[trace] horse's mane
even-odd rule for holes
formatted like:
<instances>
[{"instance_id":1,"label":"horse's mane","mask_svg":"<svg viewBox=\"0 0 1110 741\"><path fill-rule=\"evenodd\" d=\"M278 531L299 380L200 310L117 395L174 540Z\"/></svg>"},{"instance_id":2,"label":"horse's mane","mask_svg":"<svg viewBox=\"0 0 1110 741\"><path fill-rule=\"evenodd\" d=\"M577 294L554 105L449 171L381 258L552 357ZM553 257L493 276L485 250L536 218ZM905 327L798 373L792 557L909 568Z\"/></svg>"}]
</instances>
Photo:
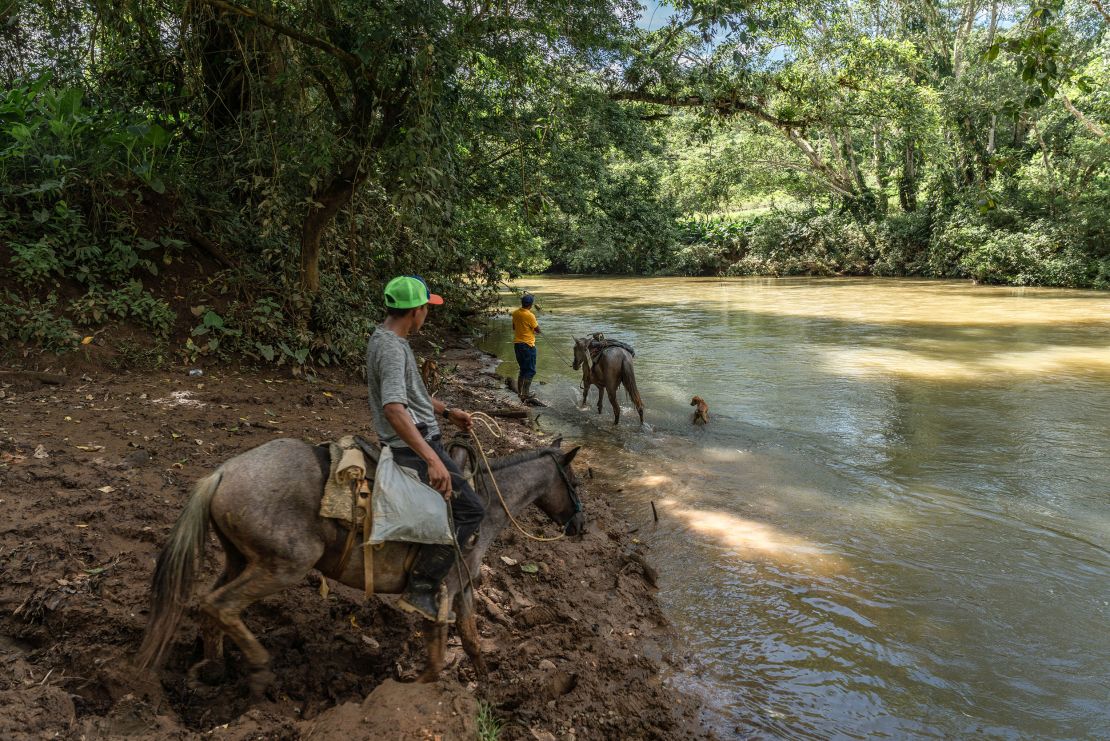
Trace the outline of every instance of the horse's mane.
<instances>
[{"instance_id":1,"label":"horse's mane","mask_svg":"<svg viewBox=\"0 0 1110 741\"><path fill-rule=\"evenodd\" d=\"M496 471L511 466L532 461L548 455L553 452L560 453L560 449L552 447L538 448L540 449L527 450L496 458L490 461L490 466L491 470Z\"/></svg>"}]
</instances>

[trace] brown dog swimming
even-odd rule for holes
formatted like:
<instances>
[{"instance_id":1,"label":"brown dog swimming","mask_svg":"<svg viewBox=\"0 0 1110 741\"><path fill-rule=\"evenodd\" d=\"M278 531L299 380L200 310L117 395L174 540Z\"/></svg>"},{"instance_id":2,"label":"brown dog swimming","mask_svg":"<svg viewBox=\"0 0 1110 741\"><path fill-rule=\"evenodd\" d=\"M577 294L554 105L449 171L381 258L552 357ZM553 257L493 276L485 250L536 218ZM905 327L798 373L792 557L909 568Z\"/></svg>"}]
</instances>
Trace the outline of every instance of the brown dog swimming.
<instances>
[{"instance_id":1,"label":"brown dog swimming","mask_svg":"<svg viewBox=\"0 0 1110 741\"><path fill-rule=\"evenodd\" d=\"M692 424L707 424L709 420L708 415L708 406L704 399L699 396L694 396L689 405L696 407L692 420Z\"/></svg>"}]
</instances>

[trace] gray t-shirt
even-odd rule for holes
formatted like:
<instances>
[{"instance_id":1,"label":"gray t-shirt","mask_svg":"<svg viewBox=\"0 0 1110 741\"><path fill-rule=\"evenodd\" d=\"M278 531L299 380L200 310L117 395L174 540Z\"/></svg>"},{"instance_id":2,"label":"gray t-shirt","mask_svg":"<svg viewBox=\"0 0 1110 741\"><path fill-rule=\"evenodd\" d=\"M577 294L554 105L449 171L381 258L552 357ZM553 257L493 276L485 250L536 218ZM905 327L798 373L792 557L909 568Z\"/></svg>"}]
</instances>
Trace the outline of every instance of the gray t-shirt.
<instances>
[{"instance_id":1,"label":"gray t-shirt","mask_svg":"<svg viewBox=\"0 0 1110 741\"><path fill-rule=\"evenodd\" d=\"M404 443L385 417L384 406L390 403L400 403L406 406L416 425L426 424L425 439L440 433L431 398L418 371L416 360L409 342L379 324L369 339L367 351L367 372L369 401L375 428L381 442L394 447L405 447Z\"/></svg>"}]
</instances>

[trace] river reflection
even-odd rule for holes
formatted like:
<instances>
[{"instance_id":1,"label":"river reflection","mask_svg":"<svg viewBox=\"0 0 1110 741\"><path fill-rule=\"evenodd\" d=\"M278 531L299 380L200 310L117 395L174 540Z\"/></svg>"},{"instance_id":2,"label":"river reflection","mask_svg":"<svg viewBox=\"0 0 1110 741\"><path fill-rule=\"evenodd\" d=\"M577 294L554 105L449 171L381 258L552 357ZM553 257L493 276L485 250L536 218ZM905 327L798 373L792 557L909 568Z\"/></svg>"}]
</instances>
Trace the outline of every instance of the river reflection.
<instances>
[{"instance_id":1,"label":"river reflection","mask_svg":"<svg viewBox=\"0 0 1110 741\"><path fill-rule=\"evenodd\" d=\"M618 279L538 278L519 284L536 293L541 327L539 394L552 407L540 421L607 451L608 469L594 472L623 487L619 504L631 522L650 521L649 499L660 509L661 523L640 530L661 573L661 600L693 655L693 671L675 679L708 694L716 726L725 736L1106 738L1110 724L1110 295L1078 291L973 287L965 283L860 279ZM649 424L641 430L626 399L620 427L591 407L579 409L578 377L568 366L571 336L600 330L637 347L636 372ZM487 343L515 374L507 319L494 320ZM691 427L689 400L695 393L707 398L712 419L707 428Z\"/></svg>"}]
</instances>

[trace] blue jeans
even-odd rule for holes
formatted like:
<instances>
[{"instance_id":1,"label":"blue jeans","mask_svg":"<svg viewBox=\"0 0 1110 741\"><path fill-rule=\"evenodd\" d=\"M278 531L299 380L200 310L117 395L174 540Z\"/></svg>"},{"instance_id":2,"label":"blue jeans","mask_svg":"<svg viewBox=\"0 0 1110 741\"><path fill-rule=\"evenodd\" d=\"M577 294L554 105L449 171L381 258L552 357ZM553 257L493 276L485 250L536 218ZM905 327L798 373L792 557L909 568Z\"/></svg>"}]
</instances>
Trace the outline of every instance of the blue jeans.
<instances>
[{"instance_id":1,"label":"blue jeans","mask_svg":"<svg viewBox=\"0 0 1110 741\"><path fill-rule=\"evenodd\" d=\"M525 343L514 343L514 349L517 362L519 366L519 374L523 380L530 381L536 373L536 367L537 353L536 348Z\"/></svg>"}]
</instances>

